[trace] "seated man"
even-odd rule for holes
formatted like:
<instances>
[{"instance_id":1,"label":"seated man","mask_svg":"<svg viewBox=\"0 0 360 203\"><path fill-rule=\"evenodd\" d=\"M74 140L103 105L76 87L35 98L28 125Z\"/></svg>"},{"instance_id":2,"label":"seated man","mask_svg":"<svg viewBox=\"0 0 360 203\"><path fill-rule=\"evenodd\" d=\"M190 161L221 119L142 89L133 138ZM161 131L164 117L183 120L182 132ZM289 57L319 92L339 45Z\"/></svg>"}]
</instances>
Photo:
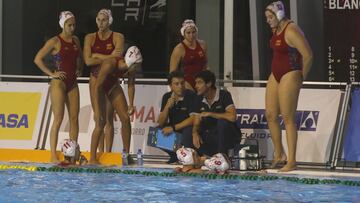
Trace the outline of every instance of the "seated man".
<instances>
[{"instance_id":1,"label":"seated man","mask_svg":"<svg viewBox=\"0 0 360 203\"><path fill-rule=\"evenodd\" d=\"M225 90L221 90L215 86L215 76L211 71L205 70L195 75L195 88L198 95L202 96L202 101L198 108L199 113L195 117L193 131L193 145L197 148L199 153L209 156L213 156L214 154L221 153L227 154L229 149L233 149L235 144L240 142L241 135L240 130L236 125L236 110L230 93Z\"/></svg>"},{"instance_id":2,"label":"seated man","mask_svg":"<svg viewBox=\"0 0 360 203\"><path fill-rule=\"evenodd\" d=\"M171 91L164 94L162 100L161 107L161 111L159 116L158 121L159 126L163 128L163 133L168 134L174 131L182 134L181 139L181 144L186 147L193 147L192 132L192 128L196 106L198 106L200 102L200 99L193 91L185 89L185 85L184 74L179 71L174 71L169 74L168 79L168 83L170 87ZM168 163L173 163L177 161L176 152L165 150L170 156Z\"/></svg>"}]
</instances>

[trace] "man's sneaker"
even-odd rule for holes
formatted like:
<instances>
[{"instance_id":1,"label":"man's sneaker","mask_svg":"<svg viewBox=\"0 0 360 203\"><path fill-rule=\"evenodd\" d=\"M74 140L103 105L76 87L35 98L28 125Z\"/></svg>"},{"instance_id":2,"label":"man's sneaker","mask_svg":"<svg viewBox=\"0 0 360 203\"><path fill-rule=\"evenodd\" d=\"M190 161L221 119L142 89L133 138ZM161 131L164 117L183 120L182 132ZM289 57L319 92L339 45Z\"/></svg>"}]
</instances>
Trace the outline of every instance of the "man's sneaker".
<instances>
[{"instance_id":1,"label":"man's sneaker","mask_svg":"<svg viewBox=\"0 0 360 203\"><path fill-rule=\"evenodd\" d=\"M177 162L178 160L178 159L175 153L173 154L169 154L170 156L169 160L165 163L169 164L172 164Z\"/></svg>"}]
</instances>

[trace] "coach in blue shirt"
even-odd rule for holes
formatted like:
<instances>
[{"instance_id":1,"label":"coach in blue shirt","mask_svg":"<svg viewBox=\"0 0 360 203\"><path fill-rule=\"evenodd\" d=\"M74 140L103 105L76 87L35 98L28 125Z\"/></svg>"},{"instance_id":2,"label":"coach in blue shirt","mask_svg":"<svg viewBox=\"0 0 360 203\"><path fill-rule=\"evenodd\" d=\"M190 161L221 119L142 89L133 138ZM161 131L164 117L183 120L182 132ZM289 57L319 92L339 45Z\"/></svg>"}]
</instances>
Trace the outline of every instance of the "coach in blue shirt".
<instances>
[{"instance_id":1,"label":"coach in blue shirt","mask_svg":"<svg viewBox=\"0 0 360 203\"><path fill-rule=\"evenodd\" d=\"M203 98L198 108L198 113L194 120L193 137L193 142L195 147L198 148L200 153L211 156L217 153L228 153L228 150L234 148L235 144L240 142L240 137L241 135L240 130L236 125L236 110L230 93L225 90L221 90L215 86L216 79L214 73L208 70L204 70L196 75L195 78L196 83L195 88L198 94Z\"/></svg>"},{"instance_id":2,"label":"coach in blue shirt","mask_svg":"<svg viewBox=\"0 0 360 203\"><path fill-rule=\"evenodd\" d=\"M162 100L161 106L161 110L158 121L159 126L163 128L163 133L168 134L174 131L182 134L181 139L181 144L186 147L190 147L193 148L192 132L192 128L194 120L194 115L198 113L197 108L200 102L200 97L194 92L185 88L185 84L184 75L181 71L174 71L169 74L168 79L168 83L170 87L171 91L164 94ZM171 151L165 151L170 155L170 160L167 162L170 163L177 161L175 152Z\"/></svg>"}]
</instances>

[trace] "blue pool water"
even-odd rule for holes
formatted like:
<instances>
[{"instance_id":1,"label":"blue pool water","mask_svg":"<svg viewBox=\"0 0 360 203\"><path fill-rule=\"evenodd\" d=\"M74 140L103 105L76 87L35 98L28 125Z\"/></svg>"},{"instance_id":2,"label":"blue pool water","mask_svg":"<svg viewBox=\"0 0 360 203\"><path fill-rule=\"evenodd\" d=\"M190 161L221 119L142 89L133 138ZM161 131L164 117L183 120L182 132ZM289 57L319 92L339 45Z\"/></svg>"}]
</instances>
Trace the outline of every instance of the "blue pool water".
<instances>
[{"instance_id":1,"label":"blue pool water","mask_svg":"<svg viewBox=\"0 0 360 203\"><path fill-rule=\"evenodd\" d=\"M0 170L0 202L117 202L204 202L208 203L213 202L311 202L360 202L360 187L339 185L324 185L320 184L310 185L295 183L283 180L259 181L235 180L227 180L219 179L211 180L202 178L178 176L176 177L167 177L136 175L101 173L78 173L56 172L31 172L20 170ZM169 172L171 170L159 170Z\"/></svg>"}]
</instances>

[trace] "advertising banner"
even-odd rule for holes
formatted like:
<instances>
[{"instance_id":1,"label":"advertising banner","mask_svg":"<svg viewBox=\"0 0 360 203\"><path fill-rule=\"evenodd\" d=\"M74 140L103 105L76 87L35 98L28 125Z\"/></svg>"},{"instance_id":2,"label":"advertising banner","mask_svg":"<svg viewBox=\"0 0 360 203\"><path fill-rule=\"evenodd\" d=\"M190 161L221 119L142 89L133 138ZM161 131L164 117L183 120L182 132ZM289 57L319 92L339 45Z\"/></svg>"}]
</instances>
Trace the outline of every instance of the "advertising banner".
<instances>
[{"instance_id":1,"label":"advertising banner","mask_svg":"<svg viewBox=\"0 0 360 203\"><path fill-rule=\"evenodd\" d=\"M39 133L45 103L48 89L48 83L32 83L10 82L0 82L0 144L0 148L32 149L36 147L36 144Z\"/></svg>"},{"instance_id":2,"label":"advertising banner","mask_svg":"<svg viewBox=\"0 0 360 203\"><path fill-rule=\"evenodd\" d=\"M343 148L344 152L344 160L347 161L359 162L360 160L360 150L359 146L360 140L360 125L359 127L360 119L360 89L356 88L353 92L352 97L351 107L348 124Z\"/></svg>"},{"instance_id":3,"label":"advertising banner","mask_svg":"<svg viewBox=\"0 0 360 203\"><path fill-rule=\"evenodd\" d=\"M297 161L302 162L310 162L323 163L328 161L333 137L341 94L340 90L308 89L301 89L296 116L296 123L298 131L297 156ZM273 147L265 116L265 88L253 88L231 87L227 89L231 92L237 111L237 122L241 129L243 136L259 140L261 155L266 156L265 160L271 160L273 156ZM285 151L287 151L286 136L284 125L281 119L280 120L282 131L282 140Z\"/></svg>"},{"instance_id":4,"label":"advertising banner","mask_svg":"<svg viewBox=\"0 0 360 203\"><path fill-rule=\"evenodd\" d=\"M296 116L296 122L298 130L297 160L301 162L310 162L323 163L328 160L337 117L341 94L340 90L308 89L301 89ZM273 147L265 116L264 102L265 88L233 87L227 88L231 92L237 111L237 122L241 129L244 136L257 139L260 144L261 154L265 156L267 160L271 160L273 155ZM147 141L148 129L157 125L157 121L160 110L160 106L162 95L169 90L166 85L136 85L135 102L136 112L130 117L132 126L131 148L129 153L136 153L138 149L142 149L144 154L159 155L164 155L162 151L156 148L147 146ZM79 143L83 151L90 151L91 134L94 128L93 114L90 102L88 84L79 84L80 88L80 113L79 118L80 124ZM115 131L113 147L113 152L122 152L121 125L118 117L114 116L114 122ZM59 134L59 142L63 139L68 137L69 124L67 116L65 116ZM283 144L286 151L286 137L283 123L281 122L283 140ZM123 90L127 98L127 86L123 84ZM49 150L49 138L46 142Z\"/></svg>"},{"instance_id":5,"label":"advertising banner","mask_svg":"<svg viewBox=\"0 0 360 203\"><path fill-rule=\"evenodd\" d=\"M130 117L132 125L132 132L130 153L136 153L138 149L142 149L144 154L148 154L155 155L164 154L162 151L156 148L147 146L148 131L150 126L154 127L157 125L157 121L160 111L162 95L169 91L167 85L136 85L136 92L134 104L136 108L135 113ZM127 87L125 84L123 87L125 94L127 91ZM120 133L116 137L120 139ZM114 145L112 149L117 148ZM120 122L118 126L121 126Z\"/></svg>"},{"instance_id":6,"label":"advertising banner","mask_svg":"<svg viewBox=\"0 0 360 203\"><path fill-rule=\"evenodd\" d=\"M79 123L79 128L78 143L79 141L81 151L90 151L91 134L94 127L93 113L90 101L89 86L88 84L83 84L78 84L79 88L80 100ZM57 150L60 150L60 143L65 139L69 139L69 132L70 126L68 114L65 107L64 117L59 131L58 140ZM53 123L53 115L51 112L50 124L46 139L46 149L50 151L50 130ZM52 102L49 100L50 104Z\"/></svg>"},{"instance_id":7,"label":"advertising banner","mask_svg":"<svg viewBox=\"0 0 360 203\"><path fill-rule=\"evenodd\" d=\"M156 122L160 111L160 106L162 95L166 92L168 87L164 85L136 85L134 104L136 111L130 118L131 119L132 131L130 153L136 153L139 148L146 154L162 154L162 151L152 147L147 147L146 143L147 141L148 130L150 126L156 126ZM82 151L90 151L91 136L95 125L93 118L94 116L90 101L89 88L88 84L79 84L80 96L79 130L79 134L78 141ZM114 120L114 139L112 151L115 152L121 152L123 147L121 136L121 123L118 116L115 113ZM62 140L69 137L69 120L66 112L60 129L57 149L60 150L60 144ZM49 138L50 136L49 131L45 149L50 149L50 142ZM127 93L127 85L122 85L125 96L128 98ZM50 126L52 123L54 118L51 118Z\"/></svg>"}]
</instances>

